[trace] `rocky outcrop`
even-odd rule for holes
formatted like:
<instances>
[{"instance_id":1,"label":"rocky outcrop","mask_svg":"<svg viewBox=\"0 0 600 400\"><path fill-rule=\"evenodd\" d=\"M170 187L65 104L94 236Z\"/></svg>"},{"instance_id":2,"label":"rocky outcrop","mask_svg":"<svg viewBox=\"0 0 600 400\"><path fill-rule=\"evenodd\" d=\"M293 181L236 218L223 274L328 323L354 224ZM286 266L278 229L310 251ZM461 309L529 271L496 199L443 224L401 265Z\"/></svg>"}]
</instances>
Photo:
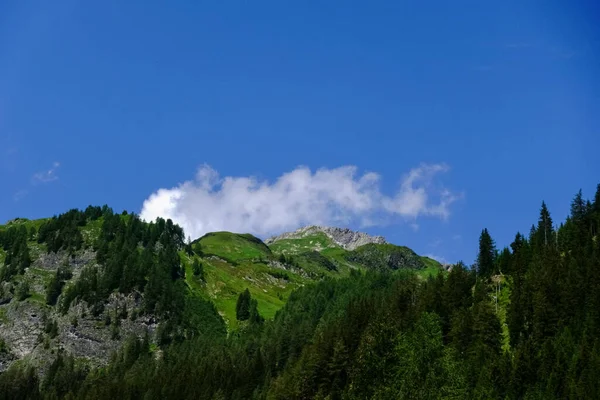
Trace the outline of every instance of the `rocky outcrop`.
<instances>
[{"instance_id":1,"label":"rocky outcrop","mask_svg":"<svg viewBox=\"0 0 600 400\"><path fill-rule=\"evenodd\" d=\"M91 365L97 366L106 364L114 352L119 349L130 335L142 337L147 333L152 340L158 324L152 315L139 315L143 305L143 296L136 292L128 294L112 293L102 304L102 310L96 312L84 301L75 300L64 314L55 307L48 306L45 301L46 286L59 266L68 265L74 276L64 286L72 285L84 265L95 265L95 253L90 250L83 250L72 256L63 252L42 254L35 260L20 279L29 282L30 294L26 299L20 300L15 296L15 284L6 282L0 283L0 372L4 371L14 362L21 359L28 359L31 364L36 366L43 376L45 368L54 360L57 351L61 349L65 350L79 360L85 360ZM58 305L62 300L62 294L58 299Z\"/></svg>"},{"instance_id":2,"label":"rocky outcrop","mask_svg":"<svg viewBox=\"0 0 600 400\"><path fill-rule=\"evenodd\" d=\"M383 236L372 236L365 233L351 230L347 228L343 228L319 226L308 226L299 229L293 232L284 233L280 235L272 237L266 240L265 243L269 244L280 240L289 239L297 239L312 235L319 233L323 233L329 237L334 243L347 250L353 250L368 243L383 244L388 243Z\"/></svg>"},{"instance_id":3,"label":"rocky outcrop","mask_svg":"<svg viewBox=\"0 0 600 400\"><path fill-rule=\"evenodd\" d=\"M0 324L0 339L3 343L5 354L0 354L0 372L6 369L15 360L27 358L43 369L54 359L55 352L59 349L63 349L78 359L85 359L93 365L102 365L107 363L112 353L121 347L125 339L132 334L141 337L147 333L152 336L156 328L156 323L150 315L136 316L141 306L141 298L133 294L127 296L113 292L105 304L103 312L95 317L85 302L72 305L66 314L62 314L40 302L28 300L22 301L13 298L10 303L1 307L2 317ZM48 330L49 323L56 325L53 333Z\"/></svg>"}]
</instances>

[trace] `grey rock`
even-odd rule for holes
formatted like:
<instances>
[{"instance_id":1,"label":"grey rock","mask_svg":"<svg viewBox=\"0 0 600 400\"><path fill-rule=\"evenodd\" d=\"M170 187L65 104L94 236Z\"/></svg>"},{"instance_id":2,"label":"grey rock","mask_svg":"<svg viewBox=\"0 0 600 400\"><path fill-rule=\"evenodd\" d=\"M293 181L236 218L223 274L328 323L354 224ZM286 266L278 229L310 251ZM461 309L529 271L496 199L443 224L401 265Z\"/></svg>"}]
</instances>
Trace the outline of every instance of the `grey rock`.
<instances>
[{"instance_id":1,"label":"grey rock","mask_svg":"<svg viewBox=\"0 0 600 400\"><path fill-rule=\"evenodd\" d=\"M57 253L41 254L26 271L22 279L30 283L32 296L20 302L11 294L11 283L0 283L0 339L3 343L0 350L0 373L17 360L26 360L37 368L41 376L56 356L58 349L64 350L69 354L94 366L107 364L112 354L121 347L130 335L142 337L147 333L152 341L158 324L154 315L132 318L132 313L138 315L143 306L143 296L136 292L125 295L113 292L104 303L104 309L98 316L94 316L87 302L75 300L64 315L57 308L45 304L45 286L58 267L68 262L74 276L66 283L65 287L73 284L84 266L95 264L95 253L90 250L82 250L72 258L61 252ZM57 335L53 338L45 331L46 321L57 322ZM58 305L62 300L62 294L58 299ZM124 309L128 310L125 317Z\"/></svg>"},{"instance_id":2,"label":"grey rock","mask_svg":"<svg viewBox=\"0 0 600 400\"><path fill-rule=\"evenodd\" d=\"M270 244L280 240L289 239L296 239L301 238L319 233L323 233L329 237L334 243L343 248L349 250L353 250L368 243L383 244L388 243L383 236L372 236L366 233L351 230L347 228L330 227L313 225L301 228L293 232L288 232L265 240L265 243Z\"/></svg>"}]
</instances>

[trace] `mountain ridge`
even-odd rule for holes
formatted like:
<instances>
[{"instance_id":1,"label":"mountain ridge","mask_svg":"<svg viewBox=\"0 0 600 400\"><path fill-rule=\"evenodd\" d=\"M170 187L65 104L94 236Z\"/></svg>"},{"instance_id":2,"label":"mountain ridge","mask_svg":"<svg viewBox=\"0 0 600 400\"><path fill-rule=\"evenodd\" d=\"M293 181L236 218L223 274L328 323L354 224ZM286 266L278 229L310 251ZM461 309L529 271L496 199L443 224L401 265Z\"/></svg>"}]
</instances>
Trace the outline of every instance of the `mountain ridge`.
<instances>
[{"instance_id":1,"label":"mountain ridge","mask_svg":"<svg viewBox=\"0 0 600 400\"><path fill-rule=\"evenodd\" d=\"M390 244L382 237L335 227L309 226L262 241L254 235L222 231L208 233L193 241L185 242L182 229L170 220L141 221L136 214L114 212L110 207L90 207L85 210L74 209L51 218L35 219L16 218L0 226L0 373L19 360L27 360L43 375L59 348L92 368L107 364L112 353L120 349L131 336L145 337L157 348L173 341L200 334L226 334L246 329L247 322L237 320L236 304L241 293L249 290L261 317L271 321L296 290L326 280L360 275L370 270L413 270L420 278L443 272L438 263L419 256L408 248Z\"/></svg>"},{"instance_id":2,"label":"mountain ridge","mask_svg":"<svg viewBox=\"0 0 600 400\"><path fill-rule=\"evenodd\" d=\"M354 250L359 247L370 243L379 244L388 244L387 240L382 236L373 236L364 232L356 231L346 228L342 228L329 226L313 225L309 225L290 232L286 232L266 239L264 242L268 245L275 243L282 240L293 239L297 239L318 233L323 233L337 245L342 248L348 250Z\"/></svg>"}]
</instances>

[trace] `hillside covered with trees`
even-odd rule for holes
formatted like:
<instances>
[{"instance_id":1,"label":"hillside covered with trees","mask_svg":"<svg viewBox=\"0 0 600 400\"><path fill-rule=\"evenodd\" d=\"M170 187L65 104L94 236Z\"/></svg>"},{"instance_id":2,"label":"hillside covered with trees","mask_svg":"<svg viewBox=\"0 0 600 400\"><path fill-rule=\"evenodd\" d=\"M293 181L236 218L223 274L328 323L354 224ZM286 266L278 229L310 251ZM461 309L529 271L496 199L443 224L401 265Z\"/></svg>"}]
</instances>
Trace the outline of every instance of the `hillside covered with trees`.
<instances>
[{"instance_id":1,"label":"hillside covered with trees","mask_svg":"<svg viewBox=\"0 0 600 400\"><path fill-rule=\"evenodd\" d=\"M275 251L256 238L226 233L210 234L193 242L184 239L182 230L170 221L142 222L133 214L115 214L108 207L73 211L50 220L11 224L0 231L3 301L10 306L34 301L46 303L48 315L37 349L48 343L47 367L40 369L33 360L14 362L0 376L0 398L163 399L525 399L600 399L600 184L592 201L585 200L580 191L572 200L570 216L557 226L544 202L530 231L517 233L511 245L499 250L487 228L481 232L477 262L471 267L458 262L449 272L427 273L428 264L408 249L386 244L370 244L348 251L319 242L320 251ZM51 345L66 332L74 332L72 317L96 313L119 341L107 363L87 364L68 351ZM71 259L51 269L46 254L64 254ZM0 343L0 353L10 350Z\"/></svg>"}]
</instances>

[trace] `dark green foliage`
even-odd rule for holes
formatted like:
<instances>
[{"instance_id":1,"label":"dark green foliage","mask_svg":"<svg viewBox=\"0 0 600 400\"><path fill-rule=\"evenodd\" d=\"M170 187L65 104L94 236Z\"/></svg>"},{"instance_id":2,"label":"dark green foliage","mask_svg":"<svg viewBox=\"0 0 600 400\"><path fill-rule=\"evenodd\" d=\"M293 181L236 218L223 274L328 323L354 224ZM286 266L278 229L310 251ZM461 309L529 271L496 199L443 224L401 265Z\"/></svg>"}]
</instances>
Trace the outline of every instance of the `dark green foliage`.
<instances>
[{"instance_id":1,"label":"dark green foliage","mask_svg":"<svg viewBox=\"0 0 600 400\"><path fill-rule=\"evenodd\" d=\"M250 293L248 289L245 289L239 296L236 305L236 316L237 320L242 321L249 319L250 315L250 308L252 299Z\"/></svg>"},{"instance_id":2,"label":"dark green foliage","mask_svg":"<svg viewBox=\"0 0 600 400\"><path fill-rule=\"evenodd\" d=\"M102 302L102 298L98 281L98 271L97 267L84 267L75 283L68 286L65 291L61 304L61 310L64 312L68 311L68 307L73 300L78 297L85 301L90 305L101 304Z\"/></svg>"},{"instance_id":3,"label":"dark green foliage","mask_svg":"<svg viewBox=\"0 0 600 400\"><path fill-rule=\"evenodd\" d=\"M83 380L87 374L87 370L77 365L73 357L64 354L60 349L57 356L50 366L40 388L45 398L53 398L60 399L64 398L68 395L73 396L77 391Z\"/></svg>"},{"instance_id":4,"label":"dark green foliage","mask_svg":"<svg viewBox=\"0 0 600 400\"><path fill-rule=\"evenodd\" d=\"M536 229L530 239L535 247L540 249L545 248L552 246L555 242L556 238L553 223L545 202L542 202L538 224Z\"/></svg>"},{"instance_id":5,"label":"dark green foliage","mask_svg":"<svg viewBox=\"0 0 600 400\"><path fill-rule=\"evenodd\" d=\"M34 381L35 376L9 370L0 376L0 388L30 396L90 398L97 399L175 398L180 399L467 399L591 399L600 397L600 240L597 235L600 224L599 196L590 204L576 195L569 219L558 230L553 227L545 203L528 238L518 233L512 244L498 255L487 230L482 231L476 268L467 268L460 262L450 272L423 280L399 267L386 248L370 247L353 255L377 261L376 271L352 272L350 277L338 279L327 278L294 291L272 321L264 321L258 313L257 302L247 289L239 296L235 314L243 327L226 335L224 324L209 301L178 294L186 292L169 243L149 229L140 237L146 256L148 280L144 290L147 298L154 299L150 309L157 312L166 306L156 334L161 356L151 353L148 338L130 338L106 368L88 373L67 360L57 361L52 377L45 380L39 393L23 384ZM493 297L500 282L510 287L510 303L506 309L507 339L501 325L502 313ZM118 326L121 311L111 311L110 325ZM117 228L114 235L107 231L111 244L120 236ZM85 282L93 282L94 273L86 272ZM158 230L168 227L165 221L156 224ZM106 252L107 262L116 253ZM8 388L6 374L13 380Z\"/></svg>"},{"instance_id":6,"label":"dark green foliage","mask_svg":"<svg viewBox=\"0 0 600 400\"><path fill-rule=\"evenodd\" d=\"M264 318L259 314L257 300L253 299L250 300L249 311L249 320L252 325L261 324L264 322Z\"/></svg>"},{"instance_id":7,"label":"dark green foliage","mask_svg":"<svg viewBox=\"0 0 600 400\"><path fill-rule=\"evenodd\" d=\"M28 239L32 241L36 239L37 234L37 230L36 230L35 226L32 226L29 231L29 237Z\"/></svg>"},{"instance_id":8,"label":"dark green foliage","mask_svg":"<svg viewBox=\"0 0 600 400\"><path fill-rule=\"evenodd\" d=\"M29 289L30 291L29 283L26 281L22 281L17 287L15 293L15 297L20 301L24 300L28 297L30 296Z\"/></svg>"},{"instance_id":9,"label":"dark green foliage","mask_svg":"<svg viewBox=\"0 0 600 400\"><path fill-rule=\"evenodd\" d=\"M46 300L47 304L52 305L56 304L57 300L61 293L66 280L68 280L72 277L72 273L67 265L63 265L57 269L52 279L49 283L46 289Z\"/></svg>"},{"instance_id":10,"label":"dark green foliage","mask_svg":"<svg viewBox=\"0 0 600 400\"><path fill-rule=\"evenodd\" d=\"M58 334L58 324L56 320L52 319L46 319L44 326L44 332L47 334L49 338L55 338Z\"/></svg>"},{"instance_id":11,"label":"dark green foliage","mask_svg":"<svg viewBox=\"0 0 600 400\"><path fill-rule=\"evenodd\" d=\"M287 273L280 271L268 271L268 274L278 279L282 279L286 281L289 281L289 276Z\"/></svg>"},{"instance_id":12,"label":"dark green foliage","mask_svg":"<svg viewBox=\"0 0 600 400\"><path fill-rule=\"evenodd\" d=\"M79 228L86 224L86 214L76 209L72 209L66 213L54 217L40 226L37 237L38 243L45 243L49 252L57 252L60 250L64 250L68 252L74 252L81 249L83 245L83 237Z\"/></svg>"},{"instance_id":13,"label":"dark green foliage","mask_svg":"<svg viewBox=\"0 0 600 400\"><path fill-rule=\"evenodd\" d=\"M31 263L31 259L27 243L28 237L28 233L26 228L23 224L16 227L11 227L5 231L0 231L0 244L6 252L6 256L4 262L5 266L0 271L0 281L8 281L15 275L24 273L25 269L29 267Z\"/></svg>"},{"instance_id":14,"label":"dark green foliage","mask_svg":"<svg viewBox=\"0 0 600 400\"><path fill-rule=\"evenodd\" d=\"M450 396L458 398L467 398L466 374L452 350L445 350L443 345L441 325L439 318L435 313L424 313L417 321L412 329L398 336L396 340L395 351L398 355L398 363L394 366L393 376L390 387L381 387L375 397L394 398L429 399Z\"/></svg>"},{"instance_id":15,"label":"dark green foliage","mask_svg":"<svg viewBox=\"0 0 600 400\"><path fill-rule=\"evenodd\" d=\"M31 366L21 366L14 363L8 370L0 374L0 400L29 400L42 399L42 395L39 391L39 381L35 369Z\"/></svg>"},{"instance_id":16,"label":"dark green foliage","mask_svg":"<svg viewBox=\"0 0 600 400\"><path fill-rule=\"evenodd\" d=\"M297 266L300 265L312 266L318 269L324 269L330 271L337 271L337 266L328 258L324 256L318 251L311 251L307 252L304 252L297 255L292 258L287 260L288 263L292 263Z\"/></svg>"},{"instance_id":17,"label":"dark green foliage","mask_svg":"<svg viewBox=\"0 0 600 400\"><path fill-rule=\"evenodd\" d=\"M394 270L406 268L417 269L425 268L423 262L420 257L407 247L397 246L390 244L375 244L371 243L361 246L354 250L347 253L345 257L350 262L355 262L359 264L366 265L379 270Z\"/></svg>"},{"instance_id":18,"label":"dark green foliage","mask_svg":"<svg viewBox=\"0 0 600 400\"><path fill-rule=\"evenodd\" d=\"M204 270L203 264L196 258L195 257L192 266L193 275L197 278L202 281L205 281Z\"/></svg>"},{"instance_id":19,"label":"dark green foliage","mask_svg":"<svg viewBox=\"0 0 600 400\"><path fill-rule=\"evenodd\" d=\"M38 241L47 243L49 251L67 250L76 252L80 247L78 238L81 234L78 227L85 226L86 222L102 219L100 236L94 245L96 252L96 259L101 268L85 267L77 280L66 288L60 307L63 312L68 311L70 304L77 298L84 300L92 307L92 314L97 315L102 312L104 302L115 289L125 294L135 291L144 292L144 310L149 313L154 313L179 320L183 312L185 291L181 284L184 272L180 262L178 251L184 246L182 229L170 220L158 219L151 223L144 223L136 215L125 212L116 215L109 207L95 207L89 206L84 212L73 210L54 218L42 226L38 235ZM65 279L55 277L48 288L47 298L49 305L55 303L63 288Z\"/></svg>"},{"instance_id":20,"label":"dark green foliage","mask_svg":"<svg viewBox=\"0 0 600 400\"><path fill-rule=\"evenodd\" d=\"M477 272L482 278L486 278L491 276L495 272L496 260L496 251L495 244L489 233L487 229L483 229L480 236L479 243L479 250L477 260Z\"/></svg>"}]
</instances>

